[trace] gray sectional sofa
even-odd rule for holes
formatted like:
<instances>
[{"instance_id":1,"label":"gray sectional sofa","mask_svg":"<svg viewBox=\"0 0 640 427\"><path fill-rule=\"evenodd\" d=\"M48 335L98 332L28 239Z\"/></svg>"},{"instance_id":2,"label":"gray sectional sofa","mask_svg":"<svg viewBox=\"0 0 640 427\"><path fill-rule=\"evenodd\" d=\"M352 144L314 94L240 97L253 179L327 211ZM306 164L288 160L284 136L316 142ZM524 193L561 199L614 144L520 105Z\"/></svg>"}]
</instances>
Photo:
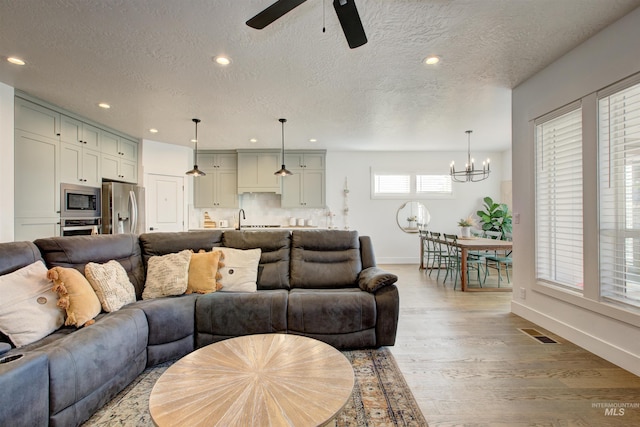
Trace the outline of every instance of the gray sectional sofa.
<instances>
[{"instance_id":1,"label":"gray sectional sofa","mask_svg":"<svg viewBox=\"0 0 640 427\"><path fill-rule=\"evenodd\" d=\"M105 263L114 259L122 264L135 288L138 301L111 313L101 313L94 324L83 328L63 327L37 342L18 348L13 348L0 357L0 425L28 425L77 426L85 421L134 379L147 367L185 355L197 348L235 336L265 333L293 333L318 339L341 349L389 346L395 343L399 305L396 277L377 268L370 239L353 231L322 230L230 231L211 231L63 237L0 244L0 276L42 259L48 267L73 267L83 272L87 262ZM262 249L258 273L258 291L250 293L219 292L140 300L145 282L145 267L150 257L187 249L207 251L220 246L244 249ZM0 335L0 341L8 342L8 338Z\"/></svg>"}]
</instances>

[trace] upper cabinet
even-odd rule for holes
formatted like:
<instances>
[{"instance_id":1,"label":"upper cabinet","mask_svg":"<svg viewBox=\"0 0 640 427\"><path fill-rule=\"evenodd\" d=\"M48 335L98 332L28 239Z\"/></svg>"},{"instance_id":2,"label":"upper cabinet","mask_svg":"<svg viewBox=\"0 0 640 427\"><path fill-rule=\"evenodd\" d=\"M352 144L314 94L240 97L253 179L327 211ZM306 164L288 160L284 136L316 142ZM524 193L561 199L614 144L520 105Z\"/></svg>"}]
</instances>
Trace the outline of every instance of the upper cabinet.
<instances>
[{"instance_id":1,"label":"upper cabinet","mask_svg":"<svg viewBox=\"0 0 640 427\"><path fill-rule=\"evenodd\" d=\"M237 177L237 168L238 156L236 152L205 152L198 155L198 168L207 174L204 176L194 177L194 206L198 208L210 208L214 207L223 208L238 208Z\"/></svg>"},{"instance_id":2,"label":"upper cabinet","mask_svg":"<svg viewBox=\"0 0 640 427\"><path fill-rule=\"evenodd\" d=\"M281 188L280 177L273 174L281 168L281 160L280 150L238 150L238 194L249 192L271 192L281 194Z\"/></svg>"},{"instance_id":3,"label":"upper cabinet","mask_svg":"<svg viewBox=\"0 0 640 427\"><path fill-rule=\"evenodd\" d=\"M60 135L60 126L61 114L55 111L20 98L15 98L15 128L21 130L50 138L58 139Z\"/></svg>"},{"instance_id":4,"label":"upper cabinet","mask_svg":"<svg viewBox=\"0 0 640 427\"><path fill-rule=\"evenodd\" d=\"M101 162L102 178L106 179L133 183L137 183L137 155L138 145L135 141L129 140L109 132L101 130L100 132Z\"/></svg>"},{"instance_id":5,"label":"upper cabinet","mask_svg":"<svg viewBox=\"0 0 640 427\"><path fill-rule=\"evenodd\" d=\"M81 146L82 146L88 149L99 151L100 149L100 129L87 123L84 123L79 120L61 114L61 120L60 141Z\"/></svg>"},{"instance_id":6,"label":"upper cabinet","mask_svg":"<svg viewBox=\"0 0 640 427\"><path fill-rule=\"evenodd\" d=\"M312 151L295 151L285 152L285 166L294 174L290 176L282 177L282 193L281 206L291 208L301 207L306 208L324 208L326 204L325 171L326 151L322 150L314 150Z\"/></svg>"}]
</instances>

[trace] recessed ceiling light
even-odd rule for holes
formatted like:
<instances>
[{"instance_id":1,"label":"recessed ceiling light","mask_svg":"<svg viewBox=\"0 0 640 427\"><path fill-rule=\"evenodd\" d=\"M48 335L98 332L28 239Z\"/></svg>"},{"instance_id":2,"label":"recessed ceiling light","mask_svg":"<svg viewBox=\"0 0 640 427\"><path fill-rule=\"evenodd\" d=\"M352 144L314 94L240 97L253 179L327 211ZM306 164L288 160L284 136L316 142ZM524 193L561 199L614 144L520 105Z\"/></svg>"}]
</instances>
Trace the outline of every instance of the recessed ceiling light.
<instances>
[{"instance_id":1,"label":"recessed ceiling light","mask_svg":"<svg viewBox=\"0 0 640 427\"><path fill-rule=\"evenodd\" d=\"M102 102L98 104L98 106L104 109L109 109L112 107L107 103Z\"/></svg>"},{"instance_id":2,"label":"recessed ceiling light","mask_svg":"<svg viewBox=\"0 0 640 427\"><path fill-rule=\"evenodd\" d=\"M154 128L150 128L149 131L151 133L158 133L158 129Z\"/></svg>"},{"instance_id":3,"label":"recessed ceiling light","mask_svg":"<svg viewBox=\"0 0 640 427\"><path fill-rule=\"evenodd\" d=\"M258 140L255 138L251 138L250 141L252 143L256 143Z\"/></svg>"},{"instance_id":4,"label":"recessed ceiling light","mask_svg":"<svg viewBox=\"0 0 640 427\"><path fill-rule=\"evenodd\" d=\"M314 143L317 142L317 139L313 138L309 139L309 143L310 142Z\"/></svg>"},{"instance_id":5,"label":"recessed ceiling light","mask_svg":"<svg viewBox=\"0 0 640 427\"><path fill-rule=\"evenodd\" d=\"M217 56L213 58L215 62L220 65L225 66L229 65L231 62L231 61L228 57L222 56Z\"/></svg>"},{"instance_id":6,"label":"recessed ceiling light","mask_svg":"<svg viewBox=\"0 0 640 427\"><path fill-rule=\"evenodd\" d=\"M7 60L9 62L16 65L24 65L26 64L25 61L19 58L15 57L8 57Z\"/></svg>"},{"instance_id":7,"label":"recessed ceiling light","mask_svg":"<svg viewBox=\"0 0 640 427\"><path fill-rule=\"evenodd\" d=\"M427 56L429 57L425 58L424 63L428 65L434 65L440 62L440 58L437 56L433 55L431 56Z\"/></svg>"}]
</instances>

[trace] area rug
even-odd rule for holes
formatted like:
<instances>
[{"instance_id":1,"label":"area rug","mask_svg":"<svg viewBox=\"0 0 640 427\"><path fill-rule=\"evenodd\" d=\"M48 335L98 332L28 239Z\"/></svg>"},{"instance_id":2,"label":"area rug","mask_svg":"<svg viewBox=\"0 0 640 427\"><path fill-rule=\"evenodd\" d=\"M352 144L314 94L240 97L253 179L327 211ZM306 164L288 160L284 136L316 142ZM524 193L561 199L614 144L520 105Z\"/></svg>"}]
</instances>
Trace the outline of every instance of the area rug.
<instances>
[{"instance_id":1,"label":"area rug","mask_svg":"<svg viewBox=\"0 0 640 427\"><path fill-rule=\"evenodd\" d=\"M343 353L352 364L356 380L353 393L346 405L329 426L340 427L368 426L375 427L411 426L422 427L428 426L390 351L386 348L371 350L362 350L344 351ZM148 399L154 384L160 376L174 361L161 364L146 370L124 390L83 425L85 427L109 427L116 426L139 427L153 426L148 407Z\"/></svg>"}]
</instances>

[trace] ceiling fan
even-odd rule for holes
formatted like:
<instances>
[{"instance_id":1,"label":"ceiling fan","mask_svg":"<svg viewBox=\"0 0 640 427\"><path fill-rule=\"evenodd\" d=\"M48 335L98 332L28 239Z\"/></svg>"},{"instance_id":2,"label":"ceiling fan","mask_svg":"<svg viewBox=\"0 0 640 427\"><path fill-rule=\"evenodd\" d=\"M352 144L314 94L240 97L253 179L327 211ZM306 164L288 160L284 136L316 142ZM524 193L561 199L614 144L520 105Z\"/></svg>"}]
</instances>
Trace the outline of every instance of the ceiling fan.
<instances>
[{"instance_id":1,"label":"ceiling fan","mask_svg":"<svg viewBox=\"0 0 640 427\"><path fill-rule=\"evenodd\" d=\"M354 0L334 0L333 5L350 48L356 48L367 43L367 39ZM307 0L279 0L247 21L246 24L251 27L257 29L262 29L306 1Z\"/></svg>"}]
</instances>

